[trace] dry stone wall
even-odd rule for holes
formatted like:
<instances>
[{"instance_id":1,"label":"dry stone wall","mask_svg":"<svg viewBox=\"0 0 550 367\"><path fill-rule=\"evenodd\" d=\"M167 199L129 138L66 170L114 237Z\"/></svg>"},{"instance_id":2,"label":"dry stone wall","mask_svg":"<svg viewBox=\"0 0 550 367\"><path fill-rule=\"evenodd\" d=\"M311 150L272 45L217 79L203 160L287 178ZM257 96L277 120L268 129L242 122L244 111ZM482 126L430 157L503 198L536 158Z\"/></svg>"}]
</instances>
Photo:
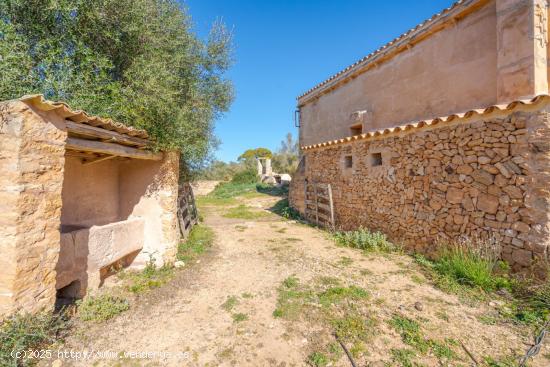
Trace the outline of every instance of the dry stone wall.
<instances>
[{"instance_id":1,"label":"dry stone wall","mask_svg":"<svg viewBox=\"0 0 550 367\"><path fill-rule=\"evenodd\" d=\"M474 121L454 123L428 129L415 129L398 135L368 139L302 151L304 160L291 185L290 199L291 205L304 212L303 184L305 179L332 184L337 228L348 230L362 226L386 233L391 239L417 251L431 253L437 248L437 244L464 236L485 238L490 235L502 243L502 257L518 271L548 259L549 229L548 215L550 192L550 144L549 113L545 110L522 112ZM347 167L350 155L352 160L351 167Z\"/></svg>"}]
</instances>

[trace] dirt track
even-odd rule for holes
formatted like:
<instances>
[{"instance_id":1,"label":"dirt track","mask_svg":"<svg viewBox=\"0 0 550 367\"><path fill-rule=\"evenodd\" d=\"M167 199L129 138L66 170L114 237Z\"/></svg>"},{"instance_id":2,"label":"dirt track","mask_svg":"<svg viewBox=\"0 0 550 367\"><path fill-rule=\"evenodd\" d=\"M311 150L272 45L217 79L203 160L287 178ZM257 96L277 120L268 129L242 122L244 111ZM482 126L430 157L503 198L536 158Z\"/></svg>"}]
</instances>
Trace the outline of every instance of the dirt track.
<instances>
[{"instance_id":1,"label":"dirt track","mask_svg":"<svg viewBox=\"0 0 550 367\"><path fill-rule=\"evenodd\" d=\"M376 320L376 328L365 350L358 358L360 365L385 366L400 365L392 359L391 349L406 348L399 335L387 322L395 313L420 321L425 336L437 340L451 339L461 342L480 360L484 356L498 357L522 353L530 337L520 335L520 330L510 325L488 325L480 322L480 316L491 312L490 305L467 306L456 297L437 290L425 280L410 257L402 255L365 255L356 250L337 247L324 232L308 226L283 219L265 210L281 198L262 195L240 200L261 214L254 220L228 219L221 215L228 209L220 206L207 207L203 212L206 224L215 230L216 238L214 247L196 263L187 265L172 282L141 297L129 311L106 323L90 326L80 326L66 346L74 350L158 353L152 359L136 359L119 357L114 360L95 360L96 365L161 366L304 366L312 352L333 342L329 325L306 316L290 320L273 316L282 282L289 276L297 277L301 284L315 284L320 279L336 279L343 284L360 287L368 291L369 297L365 305ZM471 361L461 347L455 346L456 359L445 364L429 353L418 357L417 361L427 366L469 366ZM336 366L350 366L344 354L337 360L328 363ZM549 362L542 356L530 366L547 366ZM92 365L91 360L73 364ZM415 306L416 302L422 302L421 312ZM231 297L231 306L226 301Z\"/></svg>"}]
</instances>

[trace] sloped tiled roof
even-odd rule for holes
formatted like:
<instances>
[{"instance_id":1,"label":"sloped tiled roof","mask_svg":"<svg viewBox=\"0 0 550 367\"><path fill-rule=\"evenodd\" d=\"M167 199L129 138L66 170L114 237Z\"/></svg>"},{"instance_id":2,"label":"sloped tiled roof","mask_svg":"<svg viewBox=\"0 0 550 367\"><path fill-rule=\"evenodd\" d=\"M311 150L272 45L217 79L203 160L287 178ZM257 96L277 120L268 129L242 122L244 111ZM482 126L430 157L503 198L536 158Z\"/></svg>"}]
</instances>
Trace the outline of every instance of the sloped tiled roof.
<instances>
[{"instance_id":1,"label":"sloped tiled roof","mask_svg":"<svg viewBox=\"0 0 550 367\"><path fill-rule=\"evenodd\" d=\"M444 18L457 16L454 13L458 13L474 5L482 6L487 0L460 0L421 23L369 54L310 89L297 97L297 101L301 99L339 81L354 74L361 69L389 53L396 50L399 46L405 46L415 39L418 34L426 31L433 27L438 22L442 21Z\"/></svg>"},{"instance_id":2,"label":"sloped tiled roof","mask_svg":"<svg viewBox=\"0 0 550 367\"><path fill-rule=\"evenodd\" d=\"M387 137L399 133L414 130L418 130L436 125L442 125L453 122L453 123L460 122L475 116L484 117L489 117L492 113L497 113L502 111L511 112L518 109L522 106L539 105L550 102L550 96L546 94L542 94L531 99L519 100L504 104L493 105L485 108L468 110L468 111L449 115L432 119L417 121L394 127L368 132L360 135L352 136L300 147L303 150L307 150L326 147L336 145L347 143L359 140L367 140L379 137Z\"/></svg>"},{"instance_id":3,"label":"sloped tiled roof","mask_svg":"<svg viewBox=\"0 0 550 367\"><path fill-rule=\"evenodd\" d=\"M105 129L130 136L144 139L148 139L148 133L144 130L138 129L107 119L96 116L88 115L85 111L71 109L65 102L53 102L44 99L43 95L39 94L37 95L27 95L18 99L21 101L31 105L41 111L53 111L64 118L71 121Z\"/></svg>"}]
</instances>

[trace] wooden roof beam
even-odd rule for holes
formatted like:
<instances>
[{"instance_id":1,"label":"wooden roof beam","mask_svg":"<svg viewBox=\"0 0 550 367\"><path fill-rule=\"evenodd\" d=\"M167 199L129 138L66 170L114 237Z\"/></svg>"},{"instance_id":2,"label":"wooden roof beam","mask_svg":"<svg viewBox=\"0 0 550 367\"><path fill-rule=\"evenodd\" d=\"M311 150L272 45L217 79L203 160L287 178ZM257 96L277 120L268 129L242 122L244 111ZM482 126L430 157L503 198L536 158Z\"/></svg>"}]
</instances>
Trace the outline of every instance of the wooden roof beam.
<instances>
[{"instance_id":1,"label":"wooden roof beam","mask_svg":"<svg viewBox=\"0 0 550 367\"><path fill-rule=\"evenodd\" d=\"M150 151L142 150L117 144L69 137L66 143L66 149L71 150L82 151L105 154L116 156L132 158L136 159L153 160L157 161L162 160L163 156L162 152L154 153Z\"/></svg>"},{"instance_id":2,"label":"wooden roof beam","mask_svg":"<svg viewBox=\"0 0 550 367\"><path fill-rule=\"evenodd\" d=\"M102 139L110 142L123 144L136 145L140 147L144 147L152 144L148 140L123 134L110 130L100 128L89 125L78 123L71 121L67 120L65 121L67 130L70 133L76 134L84 136Z\"/></svg>"}]
</instances>

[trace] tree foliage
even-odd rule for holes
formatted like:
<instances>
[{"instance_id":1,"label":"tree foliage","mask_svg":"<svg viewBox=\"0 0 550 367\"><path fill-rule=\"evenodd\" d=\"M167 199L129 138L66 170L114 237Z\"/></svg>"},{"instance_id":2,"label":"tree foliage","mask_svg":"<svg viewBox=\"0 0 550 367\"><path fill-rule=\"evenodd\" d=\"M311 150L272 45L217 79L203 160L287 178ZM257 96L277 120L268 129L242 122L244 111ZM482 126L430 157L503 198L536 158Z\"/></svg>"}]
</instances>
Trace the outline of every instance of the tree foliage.
<instances>
[{"instance_id":1,"label":"tree foliage","mask_svg":"<svg viewBox=\"0 0 550 367\"><path fill-rule=\"evenodd\" d=\"M273 170L278 173L287 173L291 174L295 172L299 162L299 146L298 141L294 139L291 133L287 133L285 140L281 141L281 146L278 151L274 154L272 158L272 162Z\"/></svg>"},{"instance_id":2,"label":"tree foliage","mask_svg":"<svg viewBox=\"0 0 550 367\"><path fill-rule=\"evenodd\" d=\"M252 159L259 158L270 158L272 157L272 153L269 149L261 147L247 150L237 158L240 162L245 161Z\"/></svg>"},{"instance_id":3,"label":"tree foliage","mask_svg":"<svg viewBox=\"0 0 550 367\"><path fill-rule=\"evenodd\" d=\"M90 113L112 118L123 123L147 130L160 149L181 149L188 166L203 161L216 143L213 133L213 122L228 109L233 97L232 85L224 76L231 63L231 35L220 22L213 25L208 41L202 41L193 33L191 20L186 9L181 9L176 0L1 0L0 5L0 100L13 99L25 94L42 93L49 99L65 101L74 108L83 109Z\"/></svg>"}]
</instances>

